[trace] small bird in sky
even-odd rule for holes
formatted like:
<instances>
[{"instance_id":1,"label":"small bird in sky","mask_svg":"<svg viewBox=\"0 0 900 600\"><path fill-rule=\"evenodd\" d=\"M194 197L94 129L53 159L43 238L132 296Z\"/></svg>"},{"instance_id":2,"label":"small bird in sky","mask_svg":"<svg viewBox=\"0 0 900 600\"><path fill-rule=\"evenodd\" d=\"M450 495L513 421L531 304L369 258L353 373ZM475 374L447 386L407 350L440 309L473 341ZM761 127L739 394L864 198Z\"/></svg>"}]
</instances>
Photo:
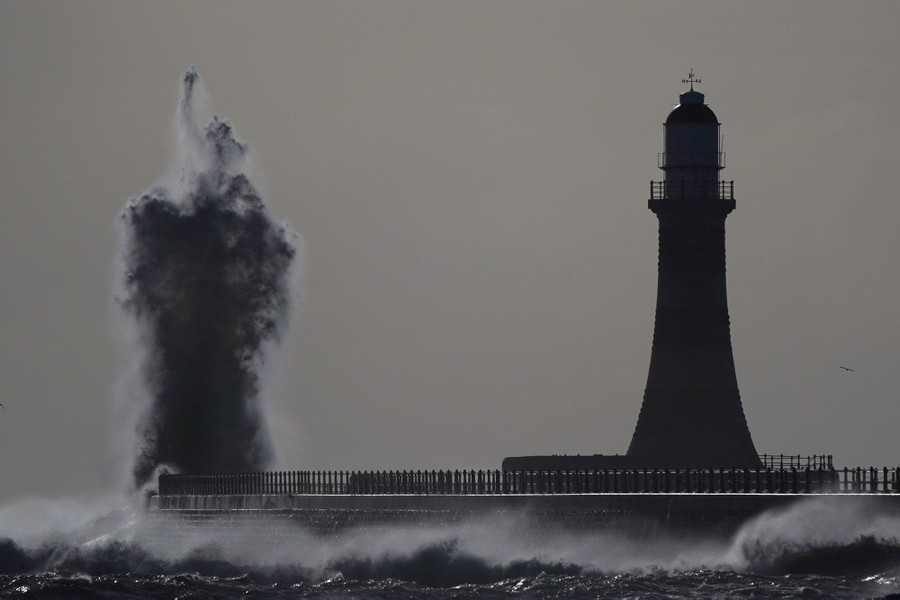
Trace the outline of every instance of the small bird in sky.
<instances>
[{"instance_id":1,"label":"small bird in sky","mask_svg":"<svg viewBox=\"0 0 900 600\"><path fill-rule=\"evenodd\" d=\"M842 365L839 365L839 368L849 372L855 372L855 369L846 367Z\"/></svg>"}]
</instances>

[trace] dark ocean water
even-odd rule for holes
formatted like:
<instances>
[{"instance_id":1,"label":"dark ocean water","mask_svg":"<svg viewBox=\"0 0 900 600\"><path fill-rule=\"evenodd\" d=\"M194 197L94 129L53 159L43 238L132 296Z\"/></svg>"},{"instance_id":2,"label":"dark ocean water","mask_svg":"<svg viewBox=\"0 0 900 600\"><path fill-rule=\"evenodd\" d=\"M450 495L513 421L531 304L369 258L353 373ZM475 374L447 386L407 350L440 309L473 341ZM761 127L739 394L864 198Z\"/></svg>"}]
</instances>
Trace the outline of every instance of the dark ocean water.
<instances>
[{"instance_id":1,"label":"dark ocean water","mask_svg":"<svg viewBox=\"0 0 900 600\"><path fill-rule=\"evenodd\" d=\"M883 577L854 578L805 575L771 576L725 571L698 570L679 573L623 574L613 575L559 575L544 573L536 576L505 579L488 583L434 587L396 579L362 580L336 578L317 583L303 582L260 582L249 576L227 578L194 574L168 575L115 574L94 576L62 574L3 576L0 592L6 597L37 598L259 598L284 598L307 597L336 598L617 598L741 597L784 598L804 597L877 598L889 597L900 589L896 579Z\"/></svg>"},{"instance_id":2,"label":"dark ocean water","mask_svg":"<svg viewBox=\"0 0 900 600\"><path fill-rule=\"evenodd\" d=\"M492 581L472 583L460 582L453 585L433 585L395 578L357 579L338 576L322 581L309 581L302 578L279 577L273 582L271 577L249 574L226 577L195 572L178 574L114 573L91 575L73 572L11 575L0 576L0 593L4 597L39 598L221 598L226 597L267 598L314 597L337 598L505 598L509 597L602 598L755 597L770 598L819 597L865 598L900 597L900 582L896 575L879 574L867 576L833 576L809 574L770 575L755 573L699 569L681 572L658 571L642 573L604 574L595 573L563 574L550 569L535 575L502 578ZM422 573L423 579L430 579L429 573Z\"/></svg>"},{"instance_id":3,"label":"dark ocean water","mask_svg":"<svg viewBox=\"0 0 900 600\"><path fill-rule=\"evenodd\" d=\"M0 508L0 596L30 598L277 598L300 597L351 598L459 598L786 597L882 598L900 592L900 517L813 501L761 516L729 537L636 536L623 532L530 530L515 516L445 527L399 527L358 530L323 537L273 523L192 525L143 518L142 512L123 507L112 511L100 501L81 506L43 501Z\"/></svg>"}]
</instances>

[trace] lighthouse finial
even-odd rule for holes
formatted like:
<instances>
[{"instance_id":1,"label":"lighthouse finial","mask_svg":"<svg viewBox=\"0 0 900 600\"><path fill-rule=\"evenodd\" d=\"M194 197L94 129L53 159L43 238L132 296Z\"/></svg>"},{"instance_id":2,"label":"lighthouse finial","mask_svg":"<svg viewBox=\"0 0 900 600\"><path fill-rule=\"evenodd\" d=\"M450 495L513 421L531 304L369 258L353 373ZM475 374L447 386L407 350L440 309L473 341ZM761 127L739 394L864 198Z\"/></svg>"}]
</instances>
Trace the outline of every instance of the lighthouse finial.
<instances>
[{"instance_id":1,"label":"lighthouse finial","mask_svg":"<svg viewBox=\"0 0 900 600\"><path fill-rule=\"evenodd\" d=\"M701 80L698 78L695 79L695 77L693 73L693 69L691 69L689 73L689 78L687 79L683 79L682 82L685 83L690 83L691 89L691 91L694 91L693 86L694 83L701 83Z\"/></svg>"}]
</instances>

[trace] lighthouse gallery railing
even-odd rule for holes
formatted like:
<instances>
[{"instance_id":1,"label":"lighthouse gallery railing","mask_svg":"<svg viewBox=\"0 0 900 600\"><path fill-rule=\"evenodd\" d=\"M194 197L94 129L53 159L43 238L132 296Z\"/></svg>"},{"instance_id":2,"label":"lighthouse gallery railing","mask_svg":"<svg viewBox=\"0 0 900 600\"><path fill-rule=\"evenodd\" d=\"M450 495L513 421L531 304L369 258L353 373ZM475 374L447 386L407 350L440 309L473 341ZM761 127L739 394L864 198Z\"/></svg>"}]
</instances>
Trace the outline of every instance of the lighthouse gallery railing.
<instances>
[{"instance_id":1,"label":"lighthouse gallery railing","mask_svg":"<svg viewBox=\"0 0 900 600\"><path fill-rule=\"evenodd\" d=\"M650 200L677 199L721 200L734 201L734 181L703 182L689 181L651 181Z\"/></svg>"}]
</instances>

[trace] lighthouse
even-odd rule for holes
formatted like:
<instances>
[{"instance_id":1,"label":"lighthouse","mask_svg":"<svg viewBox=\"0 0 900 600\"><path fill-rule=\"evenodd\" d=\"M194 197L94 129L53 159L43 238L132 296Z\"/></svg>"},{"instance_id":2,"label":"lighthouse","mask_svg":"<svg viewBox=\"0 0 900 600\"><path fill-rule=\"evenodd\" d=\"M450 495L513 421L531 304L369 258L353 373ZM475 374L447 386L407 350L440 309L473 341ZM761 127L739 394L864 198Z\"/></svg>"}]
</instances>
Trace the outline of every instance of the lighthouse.
<instances>
[{"instance_id":1,"label":"lighthouse","mask_svg":"<svg viewBox=\"0 0 900 600\"><path fill-rule=\"evenodd\" d=\"M664 180L651 182L649 208L659 219L658 281L653 338L648 378L638 421L627 453L631 463L664 467L756 468L761 465L743 413L733 358L726 288L725 219L735 208L732 182L719 179L725 164L718 119L693 85L699 82L691 72L685 83L691 84L664 122L664 151L659 155L658 166L664 173Z\"/></svg>"},{"instance_id":2,"label":"lighthouse","mask_svg":"<svg viewBox=\"0 0 900 600\"><path fill-rule=\"evenodd\" d=\"M654 328L649 371L638 420L626 455L546 455L507 457L503 462L504 470L676 469L680 468L755 469L762 465L750 435L739 393L732 350L726 283L725 219L735 208L732 182L719 179L725 165L718 118L693 85L700 82L691 71L684 83L691 84L664 122L664 151L659 154L658 166L664 173L664 180L651 182L649 207L659 221L658 280Z\"/></svg>"}]
</instances>

